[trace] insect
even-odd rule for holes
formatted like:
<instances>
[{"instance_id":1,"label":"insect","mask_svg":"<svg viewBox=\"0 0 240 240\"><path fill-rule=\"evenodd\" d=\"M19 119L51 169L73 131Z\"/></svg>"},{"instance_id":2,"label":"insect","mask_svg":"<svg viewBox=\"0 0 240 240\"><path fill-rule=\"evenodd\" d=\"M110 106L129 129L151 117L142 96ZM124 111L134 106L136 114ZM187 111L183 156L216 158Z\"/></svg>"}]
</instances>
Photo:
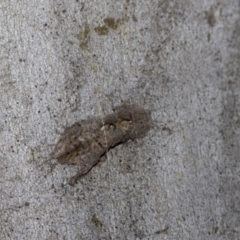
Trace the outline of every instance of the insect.
<instances>
[{"instance_id":1,"label":"insect","mask_svg":"<svg viewBox=\"0 0 240 240\"><path fill-rule=\"evenodd\" d=\"M65 130L60 138L59 142L57 144L53 153L53 157L57 159L62 164L75 165L79 165L80 169L75 176L72 177L69 183L72 185L76 183L77 179L88 173L106 154L109 149L113 148L117 145L138 138L144 137L151 127L152 120L150 112L139 106L133 104L125 103L112 109L114 113L101 117L102 116L93 117L77 122Z\"/></svg>"}]
</instances>

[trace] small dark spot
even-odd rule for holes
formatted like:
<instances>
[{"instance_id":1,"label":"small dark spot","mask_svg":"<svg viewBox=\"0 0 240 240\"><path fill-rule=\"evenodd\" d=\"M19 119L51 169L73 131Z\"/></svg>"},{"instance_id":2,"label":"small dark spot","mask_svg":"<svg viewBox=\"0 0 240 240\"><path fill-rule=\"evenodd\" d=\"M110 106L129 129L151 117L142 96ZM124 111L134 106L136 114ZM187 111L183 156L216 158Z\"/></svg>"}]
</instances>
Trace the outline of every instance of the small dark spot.
<instances>
[{"instance_id":1,"label":"small dark spot","mask_svg":"<svg viewBox=\"0 0 240 240\"><path fill-rule=\"evenodd\" d=\"M209 15L207 20L209 25L213 27L214 26L216 25L217 21L216 17L214 13L213 13L209 14Z\"/></svg>"},{"instance_id":2,"label":"small dark spot","mask_svg":"<svg viewBox=\"0 0 240 240\"><path fill-rule=\"evenodd\" d=\"M126 167L126 171L128 172L132 172L132 167L128 164Z\"/></svg>"},{"instance_id":3,"label":"small dark spot","mask_svg":"<svg viewBox=\"0 0 240 240\"><path fill-rule=\"evenodd\" d=\"M107 35L109 31L109 30L105 25L103 26L99 26L94 28L95 32L99 35Z\"/></svg>"},{"instance_id":4,"label":"small dark spot","mask_svg":"<svg viewBox=\"0 0 240 240\"><path fill-rule=\"evenodd\" d=\"M47 27L48 26L46 22L44 25L44 27Z\"/></svg>"},{"instance_id":5,"label":"small dark spot","mask_svg":"<svg viewBox=\"0 0 240 240\"><path fill-rule=\"evenodd\" d=\"M133 13L132 18L132 20L135 22L137 22L137 19L135 15Z\"/></svg>"},{"instance_id":6,"label":"small dark spot","mask_svg":"<svg viewBox=\"0 0 240 240\"><path fill-rule=\"evenodd\" d=\"M211 40L211 34L209 32L207 36L208 42L212 41Z\"/></svg>"},{"instance_id":7,"label":"small dark spot","mask_svg":"<svg viewBox=\"0 0 240 240\"><path fill-rule=\"evenodd\" d=\"M98 226L102 227L103 225L101 221L97 218L95 214L91 217L93 218L91 219L93 223L94 223L96 227L100 227Z\"/></svg>"},{"instance_id":8,"label":"small dark spot","mask_svg":"<svg viewBox=\"0 0 240 240\"><path fill-rule=\"evenodd\" d=\"M84 11L83 10L85 6L84 2L83 4L82 2L82 6L80 10L80 11Z\"/></svg>"},{"instance_id":9,"label":"small dark spot","mask_svg":"<svg viewBox=\"0 0 240 240\"><path fill-rule=\"evenodd\" d=\"M56 100L59 102L62 102L62 99L60 98Z\"/></svg>"},{"instance_id":10,"label":"small dark spot","mask_svg":"<svg viewBox=\"0 0 240 240\"><path fill-rule=\"evenodd\" d=\"M171 135L173 131L168 127L164 126L162 129L162 131L167 131L169 135Z\"/></svg>"},{"instance_id":11,"label":"small dark spot","mask_svg":"<svg viewBox=\"0 0 240 240\"><path fill-rule=\"evenodd\" d=\"M156 231L155 234L167 233L167 232L169 228L169 226L168 226L163 229Z\"/></svg>"},{"instance_id":12,"label":"small dark spot","mask_svg":"<svg viewBox=\"0 0 240 240\"><path fill-rule=\"evenodd\" d=\"M66 13L66 9L65 9L61 11L63 12L61 13Z\"/></svg>"},{"instance_id":13,"label":"small dark spot","mask_svg":"<svg viewBox=\"0 0 240 240\"><path fill-rule=\"evenodd\" d=\"M119 20L115 20L114 18L105 18L104 20L105 26L106 26L112 29L117 29Z\"/></svg>"}]
</instances>

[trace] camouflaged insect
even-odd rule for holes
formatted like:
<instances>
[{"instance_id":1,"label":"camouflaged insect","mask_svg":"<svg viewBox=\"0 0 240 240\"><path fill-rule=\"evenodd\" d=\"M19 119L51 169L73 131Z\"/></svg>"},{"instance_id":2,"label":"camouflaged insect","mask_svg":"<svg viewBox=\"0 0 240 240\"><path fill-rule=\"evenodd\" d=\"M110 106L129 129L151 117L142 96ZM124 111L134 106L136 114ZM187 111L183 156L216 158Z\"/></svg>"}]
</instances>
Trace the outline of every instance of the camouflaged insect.
<instances>
[{"instance_id":1,"label":"camouflaged insect","mask_svg":"<svg viewBox=\"0 0 240 240\"><path fill-rule=\"evenodd\" d=\"M77 179L88 173L106 154L108 150L119 144L138 138L144 137L151 127L152 120L150 112L139 106L125 103L119 106L118 106L113 109L114 113L104 116L91 117L91 118L77 122L70 127L67 128L63 133L53 153L53 157L57 159L62 164L75 165L79 165L80 169L76 175L70 179L70 184L74 185Z\"/></svg>"}]
</instances>

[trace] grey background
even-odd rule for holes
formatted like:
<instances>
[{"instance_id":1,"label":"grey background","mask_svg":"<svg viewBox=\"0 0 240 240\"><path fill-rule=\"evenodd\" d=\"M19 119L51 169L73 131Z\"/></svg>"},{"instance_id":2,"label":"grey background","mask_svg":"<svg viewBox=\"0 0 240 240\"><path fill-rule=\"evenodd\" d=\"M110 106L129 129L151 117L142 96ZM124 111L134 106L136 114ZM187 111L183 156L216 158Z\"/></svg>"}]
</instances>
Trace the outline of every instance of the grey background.
<instances>
[{"instance_id":1,"label":"grey background","mask_svg":"<svg viewBox=\"0 0 240 240\"><path fill-rule=\"evenodd\" d=\"M240 233L240 149L240 14L238 0L206 0L118 1L48 0L44 1L34 0L15 1L9 0L0 2L0 77L0 199L0 239L239 239ZM79 120L91 115L99 115L112 112L112 107L126 100L140 105L152 111L153 127L144 139L120 145L108 153L107 161L96 167L73 187L67 184L70 177L76 173L77 167L56 164L49 156L64 129Z\"/></svg>"}]
</instances>

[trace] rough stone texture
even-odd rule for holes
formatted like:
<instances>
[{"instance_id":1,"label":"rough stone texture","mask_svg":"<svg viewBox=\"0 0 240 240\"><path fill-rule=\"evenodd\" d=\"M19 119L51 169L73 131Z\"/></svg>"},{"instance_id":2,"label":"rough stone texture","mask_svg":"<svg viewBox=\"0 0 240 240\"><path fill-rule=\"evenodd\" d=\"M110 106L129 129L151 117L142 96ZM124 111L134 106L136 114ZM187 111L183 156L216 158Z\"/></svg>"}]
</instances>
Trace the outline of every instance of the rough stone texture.
<instances>
[{"instance_id":1,"label":"rough stone texture","mask_svg":"<svg viewBox=\"0 0 240 240\"><path fill-rule=\"evenodd\" d=\"M48 0L44 1L30 0L19 1L9 0L0 2L0 55L1 59L0 98L0 164L0 239L221 239L239 239L240 233L240 77L240 13L238 0L201 0L118 1ZM107 159L72 187L67 184L68 179L77 172L77 168L55 164L49 157L64 128L90 115L100 115L104 112L111 112L112 107L124 100L129 100L151 110L154 126L144 139L119 146L109 152Z\"/></svg>"}]
</instances>

